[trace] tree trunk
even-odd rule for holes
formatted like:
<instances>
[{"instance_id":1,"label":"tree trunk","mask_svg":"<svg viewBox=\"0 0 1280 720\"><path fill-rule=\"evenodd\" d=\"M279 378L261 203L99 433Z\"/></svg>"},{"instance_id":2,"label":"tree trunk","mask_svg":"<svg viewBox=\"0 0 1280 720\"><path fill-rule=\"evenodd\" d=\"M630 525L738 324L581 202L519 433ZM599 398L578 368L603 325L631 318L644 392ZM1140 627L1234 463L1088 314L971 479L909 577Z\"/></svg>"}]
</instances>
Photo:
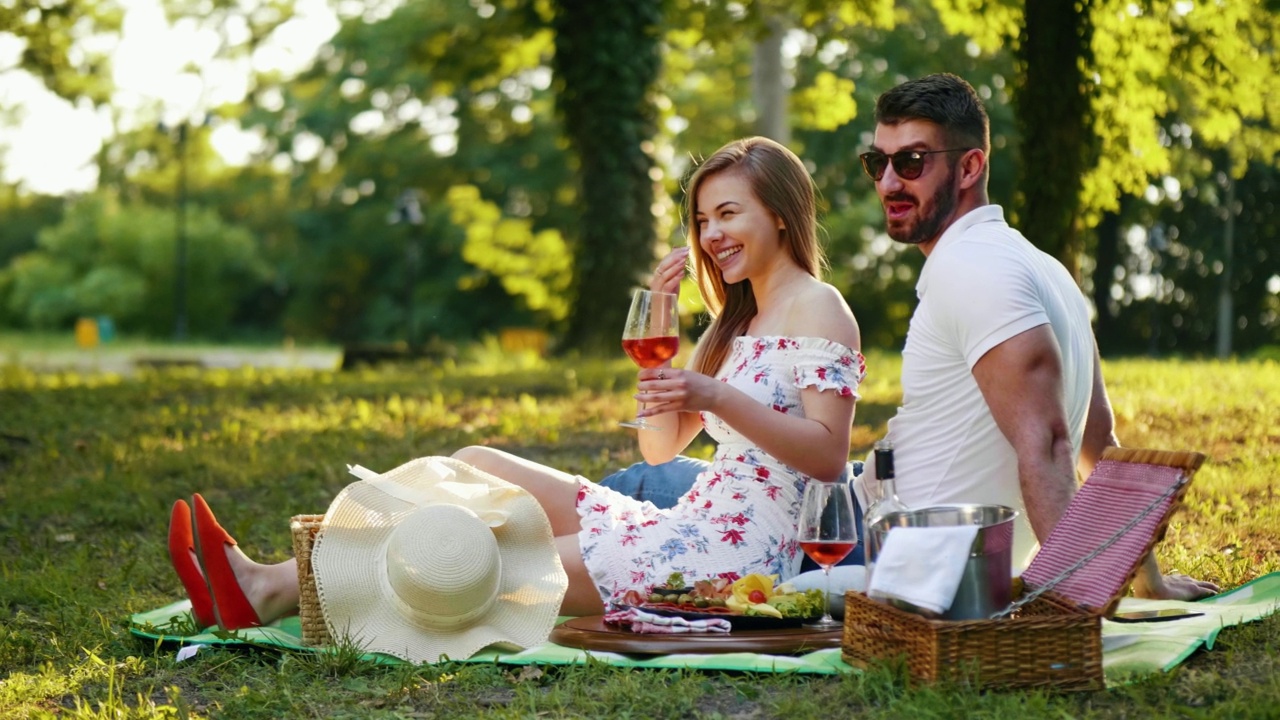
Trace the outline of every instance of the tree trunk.
<instances>
[{"instance_id":1,"label":"tree trunk","mask_svg":"<svg viewBox=\"0 0 1280 720\"><path fill-rule=\"evenodd\" d=\"M1218 303L1216 345L1216 356L1220 359L1228 359L1232 352L1235 317L1233 302L1234 246L1236 206L1235 191L1235 180L1228 172L1225 203L1225 222L1223 240L1223 270L1220 280Z\"/></svg>"},{"instance_id":2,"label":"tree trunk","mask_svg":"<svg viewBox=\"0 0 1280 720\"><path fill-rule=\"evenodd\" d=\"M1114 351L1120 340L1117 336L1119 329L1116 318L1111 312L1111 288L1114 281L1114 270L1120 259L1120 248L1121 212L1106 212L1096 229L1097 245L1095 256L1096 262L1092 277L1092 294L1097 313L1095 328L1095 335L1100 351L1105 355Z\"/></svg>"},{"instance_id":3,"label":"tree trunk","mask_svg":"<svg viewBox=\"0 0 1280 720\"><path fill-rule=\"evenodd\" d=\"M599 2L595 0L556 0L554 69L558 85L557 105L579 162L581 225L575 248L575 298L565 342L569 348L585 350L617 349L629 303L629 292L652 265L654 237L652 159L644 148L654 135L655 116L647 95L661 67L657 43L662 12L658 0L628 0L624 2Z\"/></svg>"},{"instance_id":4,"label":"tree trunk","mask_svg":"<svg viewBox=\"0 0 1280 720\"><path fill-rule=\"evenodd\" d=\"M754 103L757 110L756 130L758 134L786 145L790 142L788 115L788 90L785 83L785 76L781 55L782 39L785 32L782 22L774 17L766 22L767 33L757 41L754 51L753 78Z\"/></svg>"},{"instance_id":5,"label":"tree trunk","mask_svg":"<svg viewBox=\"0 0 1280 720\"><path fill-rule=\"evenodd\" d=\"M1096 142L1090 121L1089 95L1084 72L1091 58L1091 0L1026 0L1025 23L1016 54L1022 69L1022 85L1015 87L1015 112L1022 140L1020 152L1018 222L1027 239L1061 260L1079 281L1082 242L1078 227L1079 201L1083 174L1090 165Z\"/></svg>"}]
</instances>

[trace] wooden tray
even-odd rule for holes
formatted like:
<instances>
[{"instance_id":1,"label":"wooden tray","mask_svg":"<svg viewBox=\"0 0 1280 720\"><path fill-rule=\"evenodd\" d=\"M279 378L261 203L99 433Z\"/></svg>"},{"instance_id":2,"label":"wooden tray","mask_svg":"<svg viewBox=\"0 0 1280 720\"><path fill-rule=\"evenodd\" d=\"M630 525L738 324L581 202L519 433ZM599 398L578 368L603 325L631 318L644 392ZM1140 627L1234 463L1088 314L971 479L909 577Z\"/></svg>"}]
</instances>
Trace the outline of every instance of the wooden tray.
<instances>
[{"instance_id":1,"label":"wooden tray","mask_svg":"<svg viewBox=\"0 0 1280 720\"><path fill-rule=\"evenodd\" d=\"M726 633L708 633L671 635L634 633L621 627L604 624L602 614L571 619L554 628L549 640L564 647L634 654L660 654L683 653L708 654L739 652L755 652L775 654L798 654L826 648L840 647L842 634L841 628L829 631L819 631L802 628L784 628L761 630L743 630Z\"/></svg>"}]
</instances>

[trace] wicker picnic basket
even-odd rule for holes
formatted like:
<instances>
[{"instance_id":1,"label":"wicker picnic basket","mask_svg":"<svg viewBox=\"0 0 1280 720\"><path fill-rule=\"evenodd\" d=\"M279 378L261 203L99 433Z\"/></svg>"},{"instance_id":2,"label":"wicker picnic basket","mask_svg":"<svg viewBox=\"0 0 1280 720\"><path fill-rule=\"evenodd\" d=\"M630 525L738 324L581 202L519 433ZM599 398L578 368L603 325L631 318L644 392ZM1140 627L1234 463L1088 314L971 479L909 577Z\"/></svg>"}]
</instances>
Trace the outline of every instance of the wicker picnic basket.
<instances>
[{"instance_id":1,"label":"wicker picnic basket","mask_svg":"<svg viewBox=\"0 0 1280 720\"><path fill-rule=\"evenodd\" d=\"M1101 619L1112 614L1148 552L1162 538L1169 520L1205 456L1195 453L1110 448L1076 496L1030 567L1023 573L1020 594L1011 613L998 618L954 621L929 619L868 598L863 592L847 592L842 642L842 659L857 667L904 658L910 679L921 682L955 681L983 688L1044 688L1063 691L1103 689Z\"/></svg>"},{"instance_id":2,"label":"wicker picnic basket","mask_svg":"<svg viewBox=\"0 0 1280 720\"><path fill-rule=\"evenodd\" d=\"M297 562L297 570L299 585L299 614L301 623L303 643L309 646L321 646L330 644L331 640L320 605L311 563L311 553L316 535L325 516L321 515L298 515L291 518L290 524L294 554Z\"/></svg>"}]
</instances>

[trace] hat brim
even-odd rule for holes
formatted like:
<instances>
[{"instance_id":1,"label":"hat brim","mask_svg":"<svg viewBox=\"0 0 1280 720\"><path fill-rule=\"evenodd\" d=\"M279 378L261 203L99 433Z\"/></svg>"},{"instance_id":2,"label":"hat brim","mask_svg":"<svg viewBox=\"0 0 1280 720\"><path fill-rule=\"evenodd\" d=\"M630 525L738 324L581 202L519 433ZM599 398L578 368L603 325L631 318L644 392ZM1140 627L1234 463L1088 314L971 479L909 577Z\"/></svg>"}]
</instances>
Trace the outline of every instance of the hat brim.
<instances>
[{"instance_id":1,"label":"hat brim","mask_svg":"<svg viewBox=\"0 0 1280 720\"><path fill-rule=\"evenodd\" d=\"M312 564L320 603L331 638L350 640L366 651L383 653L415 662L437 662L443 657L463 659L488 646L499 643L528 647L547 641L569 583L555 547L550 521L534 497L523 489L452 458L433 457L416 459L382 475L378 481L393 483L412 492L440 483L440 466L452 472L449 482L483 486L500 492L477 502L494 503L507 518L493 530L502 567L497 596L489 610L467 626L449 630L424 627L402 613L389 581L386 564L387 543L399 522L419 507L402 492L387 493L371 482L357 481L343 490L330 506L312 551Z\"/></svg>"}]
</instances>

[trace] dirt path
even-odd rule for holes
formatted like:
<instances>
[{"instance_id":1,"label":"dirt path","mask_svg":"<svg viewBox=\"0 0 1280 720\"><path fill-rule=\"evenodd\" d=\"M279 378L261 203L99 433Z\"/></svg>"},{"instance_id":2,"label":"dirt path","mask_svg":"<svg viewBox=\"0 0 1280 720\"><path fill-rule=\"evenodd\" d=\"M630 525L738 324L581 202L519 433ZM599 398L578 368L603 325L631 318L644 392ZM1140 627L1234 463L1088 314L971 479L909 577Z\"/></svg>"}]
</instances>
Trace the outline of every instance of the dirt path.
<instances>
[{"instance_id":1,"label":"dirt path","mask_svg":"<svg viewBox=\"0 0 1280 720\"><path fill-rule=\"evenodd\" d=\"M242 367L335 370L339 368L342 358L341 350L212 348L206 349L176 348L144 348L118 349L100 348L80 350L27 351L7 348L0 352L0 365L14 364L40 372L70 371L130 374L142 367L179 366L195 366L207 368L237 368Z\"/></svg>"}]
</instances>

